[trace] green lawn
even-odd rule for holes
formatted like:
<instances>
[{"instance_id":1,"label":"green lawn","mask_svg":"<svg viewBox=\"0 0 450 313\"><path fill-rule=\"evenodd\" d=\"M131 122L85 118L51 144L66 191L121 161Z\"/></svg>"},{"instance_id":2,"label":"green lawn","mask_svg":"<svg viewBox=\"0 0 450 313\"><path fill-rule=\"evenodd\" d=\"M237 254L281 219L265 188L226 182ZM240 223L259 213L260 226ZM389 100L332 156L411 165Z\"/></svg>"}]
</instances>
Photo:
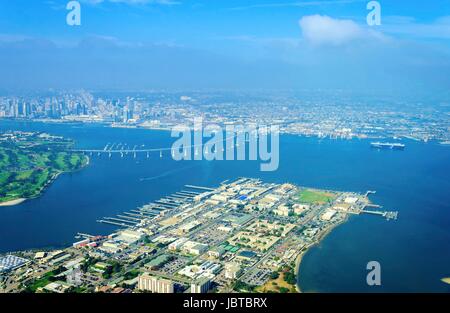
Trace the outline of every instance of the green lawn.
<instances>
[{"instance_id":1,"label":"green lawn","mask_svg":"<svg viewBox=\"0 0 450 313\"><path fill-rule=\"evenodd\" d=\"M82 154L68 151L68 144L63 142L59 143L40 145L33 142L33 145L27 145L23 143L18 144L12 143L4 143L0 144L0 202L4 202L21 198L31 198L39 195L42 189L54 174L78 170L87 164L87 157Z\"/></svg>"},{"instance_id":2,"label":"green lawn","mask_svg":"<svg viewBox=\"0 0 450 313\"><path fill-rule=\"evenodd\" d=\"M20 180L25 180L27 179L33 174L34 170L26 170L24 171L18 172L15 178L15 179Z\"/></svg>"},{"instance_id":3,"label":"green lawn","mask_svg":"<svg viewBox=\"0 0 450 313\"><path fill-rule=\"evenodd\" d=\"M334 199L335 198L335 194L328 192L311 189L304 189L299 192L298 197L298 202L302 203L311 204L324 204Z\"/></svg>"}]
</instances>

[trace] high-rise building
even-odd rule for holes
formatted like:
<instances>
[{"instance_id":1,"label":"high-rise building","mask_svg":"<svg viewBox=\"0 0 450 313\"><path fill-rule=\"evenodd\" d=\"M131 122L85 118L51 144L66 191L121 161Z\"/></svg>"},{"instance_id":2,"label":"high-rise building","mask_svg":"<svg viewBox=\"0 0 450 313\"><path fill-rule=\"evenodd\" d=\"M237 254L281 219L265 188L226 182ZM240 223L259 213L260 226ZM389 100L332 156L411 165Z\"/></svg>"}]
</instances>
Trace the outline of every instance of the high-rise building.
<instances>
[{"instance_id":1,"label":"high-rise building","mask_svg":"<svg viewBox=\"0 0 450 313\"><path fill-rule=\"evenodd\" d=\"M211 277L205 275L198 278L193 282L191 284L191 293L207 293L208 291L211 287Z\"/></svg>"},{"instance_id":2,"label":"high-rise building","mask_svg":"<svg viewBox=\"0 0 450 313\"><path fill-rule=\"evenodd\" d=\"M174 284L171 280L165 279L155 276L153 276L147 273L143 273L145 274L140 275L138 281L138 289L148 291L150 291L154 293L174 293Z\"/></svg>"}]
</instances>

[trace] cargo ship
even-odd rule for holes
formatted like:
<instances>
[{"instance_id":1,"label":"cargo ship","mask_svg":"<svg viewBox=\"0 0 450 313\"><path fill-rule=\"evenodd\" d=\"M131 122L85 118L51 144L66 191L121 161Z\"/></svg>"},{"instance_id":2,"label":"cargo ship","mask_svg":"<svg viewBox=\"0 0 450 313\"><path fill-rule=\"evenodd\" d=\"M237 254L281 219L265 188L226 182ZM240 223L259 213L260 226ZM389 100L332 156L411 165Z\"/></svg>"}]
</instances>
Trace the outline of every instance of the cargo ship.
<instances>
[{"instance_id":1,"label":"cargo ship","mask_svg":"<svg viewBox=\"0 0 450 313\"><path fill-rule=\"evenodd\" d=\"M371 142L371 146L372 148L381 149L401 150L405 149L405 145L401 143L397 143L381 142Z\"/></svg>"}]
</instances>

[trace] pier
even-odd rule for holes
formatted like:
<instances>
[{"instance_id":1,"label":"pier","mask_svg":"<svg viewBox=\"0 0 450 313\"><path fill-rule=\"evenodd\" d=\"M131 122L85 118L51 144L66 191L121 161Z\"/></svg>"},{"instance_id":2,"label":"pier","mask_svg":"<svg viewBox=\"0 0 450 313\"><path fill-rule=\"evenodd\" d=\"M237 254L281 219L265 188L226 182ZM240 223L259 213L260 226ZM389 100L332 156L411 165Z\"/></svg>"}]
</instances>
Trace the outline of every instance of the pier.
<instances>
[{"instance_id":1,"label":"pier","mask_svg":"<svg viewBox=\"0 0 450 313\"><path fill-rule=\"evenodd\" d=\"M184 195L188 196L192 196L193 197L197 195L201 194L201 192L198 192L188 191L183 190L179 192L176 192L176 194Z\"/></svg>"},{"instance_id":2,"label":"pier","mask_svg":"<svg viewBox=\"0 0 450 313\"><path fill-rule=\"evenodd\" d=\"M165 202L160 200L158 200L154 202L157 203L159 205L168 209L173 209L179 206L177 205L179 204L174 204Z\"/></svg>"},{"instance_id":3,"label":"pier","mask_svg":"<svg viewBox=\"0 0 450 313\"><path fill-rule=\"evenodd\" d=\"M205 192L215 190L211 188L191 185L186 185L187 188L199 189L201 191L193 191L183 190L172 194L155 201L134 209L118 214L114 217L104 217L96 222L98 222L126 228L136 226L142 223L156 218L165 213L163 212L174 210L178 208L183 204L191 202L194 197ZM110 151L111 146L107 146L104 151ZM119 151L126 152L123 148ZM136 151L136 146L135 148L131 151ZM116 149L117 149L121 146L119 145Z\"/></svg>"},{"instance_id":4,"label":"pier","mask_svg":"<svg viewBox=\"0 0 450 313\"><path fill-rule=\"evenodd\" d=\"M133 217L140 218L142 219L146 217L143 214L139 213L139 214L127 212L125 212L121 214L127 215Z\"/></svg>"},{"instance_id":5,"label":"pier","mask_svg":"<svg viewBox=\"0 0 450 313\"><path fill-rule=\"evenodd\" d=\"M185 196L177 194L173 194L171 197L175 198L179 200L189 200L193 198L192 196Z\"/></svg>"},{"instance_id":6,"label":"pier","mask_svg":"<svg viewBox=\"0 0 450 313\"><path fill-rule=\"evenodd\" d=\"M186 188L196 189L208 191L213 191L216 189L212 188L200 186L190 185L185 185Z\"/></svg>"},{"instance_id":7,"label":"pier","mask_svg":"<svg viewBox=\"0 0 450 313\"><path fill-rule=\"evenodd\" d=\"M116 226L122 227L126 228L131 226L124 223L120 223L112 221L106 220L100 219L102 220L97 220L97 222L102 223L108 224Z\"/></svg>"},{"instance_id":8,"label":"pier","mask_svg":"<svg viewBox=\"0 0 450 313\"><path fill-rule=\"evenodd\" d=\"M143 219L143 217L139 218L130 216L122 215L118 215L116 216L122 219L134 221L139 222Z\"/></svg>"},{"instance_id":9,"label":"pier","mask_svg":"<svg viewBox=\"0 0 450 313\"><path fill-rule=\"evenodd\" d=\"M131 227L132 226L133 226L137 224L136 222L128 220L129 219L125 219L114 217L105 217L102 219L109 220L110 220L123 223L129 223Z\"/></svg>"},{"instance_id":10,"label":"pier","mask_svg":"<svg viewBox=\"0 0 450 313\"><path fill-rule=\"evenodd\" d=\"M376 194L376 191L369 190L365 193L365 197L367 197L371 194Z\"/></svg>"},{"instance_id":11,"label":"pier","mask_svg":"<svg viewBox=\"0 0 450 313\"><path fill-rule=\"evenodd\" d=\"M365 207L378 208L382 208L382 206L380 205L369 203L365 205Z\"/></svg>"},{"instance_id":12,"label":"pier","mask_svg":"<svg viewBox=\"0 0 450 313\"><path fill-rule=\"evenodd\" d=\"M377 215L384 217L388 220L393 219L391 220L396 220L398 216L398 211L385 211L371 210L367 210L363 208L364 209L361 209L360 213L363 213Z\"/></svg>"},{"instance_id":13,"label":"pier","mask_svg":"<svg viewBox=\"0 0 450 313\"><path fill-rule=\"evenodd\" d=\"M80 239L80 238L89 239L95 238L96 236L84 233L78 232L76 236L75 237L75 238Z\"/></svg>"},{"instance_id":14,"label":"pier","mask_svg":"<svg viewBox=\"0 0 450 313\"><path fill-rule=\"evenodd\" d=\"M144 210L140 209L142 210L132 210L129 212L133 212L138 213L144 215L148 217L153 217L158 215L158 213L151 212L151 211Z\"/></svg>"}]
</instances>

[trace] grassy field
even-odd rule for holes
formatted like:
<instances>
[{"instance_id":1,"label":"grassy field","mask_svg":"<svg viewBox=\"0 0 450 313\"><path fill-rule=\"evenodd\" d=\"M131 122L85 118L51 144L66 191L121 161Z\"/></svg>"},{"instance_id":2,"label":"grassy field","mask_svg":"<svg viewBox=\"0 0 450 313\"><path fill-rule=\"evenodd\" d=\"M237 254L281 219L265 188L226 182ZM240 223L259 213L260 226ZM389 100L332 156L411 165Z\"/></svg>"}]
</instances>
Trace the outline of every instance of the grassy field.
<instances>
[{"instance_id":1,"label":"grassy field","mask_svg":"<svg viewBox=\"0 0 450 313\"><path fill-rule=\"evenodd\" d=\"M28 142L2 142L0 145L0 203L21 198L30 198L38 196L51 178L60 173L78 170L87 164L87 157L82 154L68 151L68 142L37 142L35 140Z\"/></svg>"},{"instance_id":2,"label":"grassy field","mask_svg":"<svg viewBox=\"0 0 450 313\"><path fill-rule=\"evenodd\" d=\"M311 189L304 189L299 192L298 197L298 202L302 203L311 204L323 204L327 203L335 198L335 194L331 193L332 192L327 192Z\"/></svg>"},{"instance_id":3,"label":"grassy field","mask_svg":"<svg viewBox=\"0 0 450 313\"><path fill-rule=\"evenodd\" d=\"M261 286L258 286L255 291L258 292L265 293L276 292L274 293L284 292L288 292L293 293L297 292L294 286L285 281L284 277L285 273L281 272L277 278L275 279L271 279Z\"/></svg>"}]
</instances>

